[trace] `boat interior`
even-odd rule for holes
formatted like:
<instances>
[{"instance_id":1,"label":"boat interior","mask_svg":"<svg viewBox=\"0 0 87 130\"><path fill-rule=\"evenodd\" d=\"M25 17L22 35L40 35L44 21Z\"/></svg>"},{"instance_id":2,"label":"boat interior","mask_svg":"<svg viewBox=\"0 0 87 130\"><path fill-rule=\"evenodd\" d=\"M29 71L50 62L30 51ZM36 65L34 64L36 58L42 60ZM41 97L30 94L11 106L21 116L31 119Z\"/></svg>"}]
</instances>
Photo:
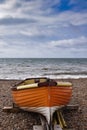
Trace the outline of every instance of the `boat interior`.
<instances>
[{"instance_id":1,"label":"boat interior","mask_svg":"<svg viewBox=\"0 0 87 130\"><path fill-rule=\"evenodd\" d=\"M12 87L13 90L26 89L40 87L46 86L44 87L52 86L65 87L71 87L72 85L72 83L68 82L59 82L53 79L45 78L28 78L30 79L26 79L24 80Z\"/></svg>"}]
</instances>

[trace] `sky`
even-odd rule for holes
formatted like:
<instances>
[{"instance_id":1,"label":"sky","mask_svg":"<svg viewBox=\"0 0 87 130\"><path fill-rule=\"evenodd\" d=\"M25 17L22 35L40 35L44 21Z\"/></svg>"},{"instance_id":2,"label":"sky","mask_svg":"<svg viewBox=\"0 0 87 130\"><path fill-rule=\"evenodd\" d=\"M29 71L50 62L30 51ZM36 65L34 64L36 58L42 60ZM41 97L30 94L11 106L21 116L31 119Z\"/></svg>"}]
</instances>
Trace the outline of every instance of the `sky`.
<instances>
[{"instance_id":1,"label":"sky","mask_svg":"<svg viewBox=\"0 0 87 130\"><path fill-rule=\"evenodd\" d=\"M87 0L0 0L0 58L87 58Z\"/></svg>"}]
</instances>

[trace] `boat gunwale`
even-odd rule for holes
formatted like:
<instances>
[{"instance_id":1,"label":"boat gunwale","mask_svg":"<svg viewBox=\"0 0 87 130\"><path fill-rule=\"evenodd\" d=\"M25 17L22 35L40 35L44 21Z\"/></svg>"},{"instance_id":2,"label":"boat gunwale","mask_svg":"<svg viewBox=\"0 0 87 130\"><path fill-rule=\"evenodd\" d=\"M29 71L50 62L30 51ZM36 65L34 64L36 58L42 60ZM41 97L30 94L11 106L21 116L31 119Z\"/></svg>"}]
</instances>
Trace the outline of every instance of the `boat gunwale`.
<instances>
[{"instance_id":1,"label":"boat gunwale","mask_svg":"<svg viewBox=\"0 0 87 130\"><path fill-rule=\"evenodd\" d=\"M12 88L12 91L17 91L28 90L32 90L30 89L34 90L35 89L39 89L43 87L44 88L48 88L49 87L53 88L54 87L55 89L58 88L63 88L61 89L65 88L63 89L67 88L66 89L68 88L72 90L72 86L65 86L67 87L63 86L52 86L48 85L49 86L43 86L39 87L38 85L38 87L28 88L17 89L17 86L16 88Z\"/></svg>"}]
</instances>

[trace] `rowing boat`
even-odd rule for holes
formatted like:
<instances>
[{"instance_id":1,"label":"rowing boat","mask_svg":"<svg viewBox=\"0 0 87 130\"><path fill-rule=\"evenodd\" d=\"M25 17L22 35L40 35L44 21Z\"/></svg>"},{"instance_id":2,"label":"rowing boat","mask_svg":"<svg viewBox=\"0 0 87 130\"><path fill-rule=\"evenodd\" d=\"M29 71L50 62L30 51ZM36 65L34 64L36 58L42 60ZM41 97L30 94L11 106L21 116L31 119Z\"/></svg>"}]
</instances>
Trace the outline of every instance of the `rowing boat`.
<instances>
[{"instance_id":1,"label":"rowing boat","mask_svg":"<svg viewBox=\"0 0 87 130\"><path fill-rule=\"evenodd\" d=\"M48 125L50 122L54 112L61 107L62 107L68 104L71 98L72 94L72 84L69 82L56 82L55 80L47 78L41 77L43 78L32 78L26 79L23 81L19 83L12 87L12 94L14 103L19 107L24 110L29 111L40 113L45 116L48 122Z\"/></svg>"}]
</instances>

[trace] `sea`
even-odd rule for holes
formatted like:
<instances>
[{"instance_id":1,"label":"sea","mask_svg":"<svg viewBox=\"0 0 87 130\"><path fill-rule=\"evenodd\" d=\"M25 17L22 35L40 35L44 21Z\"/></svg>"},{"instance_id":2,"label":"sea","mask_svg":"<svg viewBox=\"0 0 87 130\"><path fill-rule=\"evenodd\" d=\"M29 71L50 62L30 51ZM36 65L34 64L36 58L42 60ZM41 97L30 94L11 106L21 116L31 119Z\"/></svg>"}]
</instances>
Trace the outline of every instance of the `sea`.
<instances>
[{"instance_id":1,"label":"sea","mask_svg":"<svg viewBox=\"0 0 87 130\"><path fill-rule=\"evenodd\" d=\"M76 78L74 79L81 78L87 78L87 58L0 58L0 79L23 79L37 77L46 77L54 79L59 79Z\"/></svg>"}]
</instances>

